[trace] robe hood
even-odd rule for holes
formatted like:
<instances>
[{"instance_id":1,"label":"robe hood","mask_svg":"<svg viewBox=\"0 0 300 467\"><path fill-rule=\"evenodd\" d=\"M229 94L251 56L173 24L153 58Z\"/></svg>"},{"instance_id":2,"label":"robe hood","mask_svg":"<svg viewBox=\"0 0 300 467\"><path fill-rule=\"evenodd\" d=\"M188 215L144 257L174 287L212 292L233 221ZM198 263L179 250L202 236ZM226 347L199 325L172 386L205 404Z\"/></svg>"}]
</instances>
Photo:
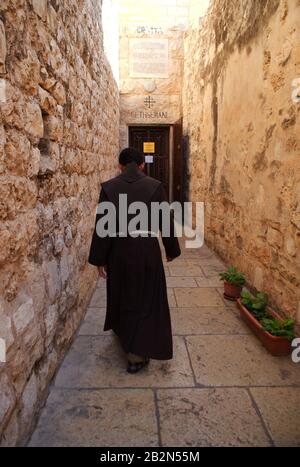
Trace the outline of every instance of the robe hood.
<instances>
[{"instance_id":1,"label":"robe hood","mask_svg":"<svg viewBox=\"0 0 300 467\"><path fill-rule=\"evenodd\" d=\"M125 170L118 176L122 179L129 183L132 183L136 181L141 178L145 177L146 176L144 172L140 170L138 166L135 162L130 162L132 163L127 164Z\"/></svg>"}]
</instances>

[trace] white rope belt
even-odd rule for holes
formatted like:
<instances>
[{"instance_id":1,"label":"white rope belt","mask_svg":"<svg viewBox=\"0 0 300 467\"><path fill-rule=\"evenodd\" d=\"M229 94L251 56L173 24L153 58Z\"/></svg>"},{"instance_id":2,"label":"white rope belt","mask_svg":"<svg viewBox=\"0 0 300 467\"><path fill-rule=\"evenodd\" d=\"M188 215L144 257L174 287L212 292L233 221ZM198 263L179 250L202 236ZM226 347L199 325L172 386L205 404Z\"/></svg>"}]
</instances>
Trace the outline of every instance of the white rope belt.
<instances>
[{"instance_id":1,"label":"white rope belt","mask_svg":"<svg viewBox=\"0 0 300 467\"><path fill-rule=\"evenodd\" d=\"M158 232L151 231L137 230L135 231L131 231L129 232L129 236L133 235L145 235L149 234L154 237L159 237L159 236ZM118 232L118 235L124 237L128 236L128 235L123 232Z\"/></svg>"}]
</instances>

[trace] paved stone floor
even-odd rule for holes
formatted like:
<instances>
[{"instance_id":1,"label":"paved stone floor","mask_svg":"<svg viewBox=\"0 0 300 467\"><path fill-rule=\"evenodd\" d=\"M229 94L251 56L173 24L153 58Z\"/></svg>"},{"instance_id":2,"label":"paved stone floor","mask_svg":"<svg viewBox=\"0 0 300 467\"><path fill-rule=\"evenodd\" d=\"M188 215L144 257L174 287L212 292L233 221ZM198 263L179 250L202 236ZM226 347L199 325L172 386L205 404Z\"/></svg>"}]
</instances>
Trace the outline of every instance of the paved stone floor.
<instances>
[{"instance_id":1,"label":"paved stone floor","mask_svg":"<svg viewBox=\"0 0 300 467\"><path fill-rule=\"evenodd\" d=\"M239 446L300 445L300 364L293 364L290 358L271 357L241 321L236 305L223 299L222 287L217 274L225 268L220 261L205 245L199 250L184 250L180 258L166 265L166 269L174 337L174 360L165 362L151 361L149 367L136 375L126 373L126 361L115 335L102 332L105 312L105 281L99 281L85 318L76 338L58 373L47 402L29 446L165 446Z\"/></svg>"}]
</instances>

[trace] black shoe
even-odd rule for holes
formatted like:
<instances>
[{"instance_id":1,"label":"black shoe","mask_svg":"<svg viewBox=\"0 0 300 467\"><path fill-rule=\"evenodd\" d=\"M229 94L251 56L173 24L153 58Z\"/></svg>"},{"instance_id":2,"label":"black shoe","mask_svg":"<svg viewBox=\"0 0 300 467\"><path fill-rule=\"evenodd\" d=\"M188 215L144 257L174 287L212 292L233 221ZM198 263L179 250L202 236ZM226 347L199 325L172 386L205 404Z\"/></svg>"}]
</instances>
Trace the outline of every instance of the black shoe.
<instances>
[{"instance_id":1,"label":"black shoe","mask_svg":"<svg viewBox=\"0 0 300 467\"><path fill-rule=\"evenodd\" d=\"M129 362L128 361L127 372L133 374L138 372L148 364L149 364L150 359L146 359L142 362L135 363Z\"/></svg>"}]
</instances>

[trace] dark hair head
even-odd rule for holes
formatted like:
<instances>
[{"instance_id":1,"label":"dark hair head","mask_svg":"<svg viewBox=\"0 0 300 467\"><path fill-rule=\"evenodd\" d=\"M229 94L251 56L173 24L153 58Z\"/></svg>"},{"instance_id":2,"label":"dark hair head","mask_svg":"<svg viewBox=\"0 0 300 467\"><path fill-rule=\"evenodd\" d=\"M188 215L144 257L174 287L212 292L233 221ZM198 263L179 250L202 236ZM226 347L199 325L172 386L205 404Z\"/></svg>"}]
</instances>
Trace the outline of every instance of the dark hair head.
<instances>
[{"instance_id":1,"label":"dark hair head","mask_svg":"<svg viewBox=\"0 0 300 467\"><path fill-rule=\"evenodd\" d=\"M122 150L119 156L119 163L124 166L134 161L137 165L141 165L144 161L144 157L139 151L134 148L130 147L129 147Z\"/></svg>"}]
</instances>

